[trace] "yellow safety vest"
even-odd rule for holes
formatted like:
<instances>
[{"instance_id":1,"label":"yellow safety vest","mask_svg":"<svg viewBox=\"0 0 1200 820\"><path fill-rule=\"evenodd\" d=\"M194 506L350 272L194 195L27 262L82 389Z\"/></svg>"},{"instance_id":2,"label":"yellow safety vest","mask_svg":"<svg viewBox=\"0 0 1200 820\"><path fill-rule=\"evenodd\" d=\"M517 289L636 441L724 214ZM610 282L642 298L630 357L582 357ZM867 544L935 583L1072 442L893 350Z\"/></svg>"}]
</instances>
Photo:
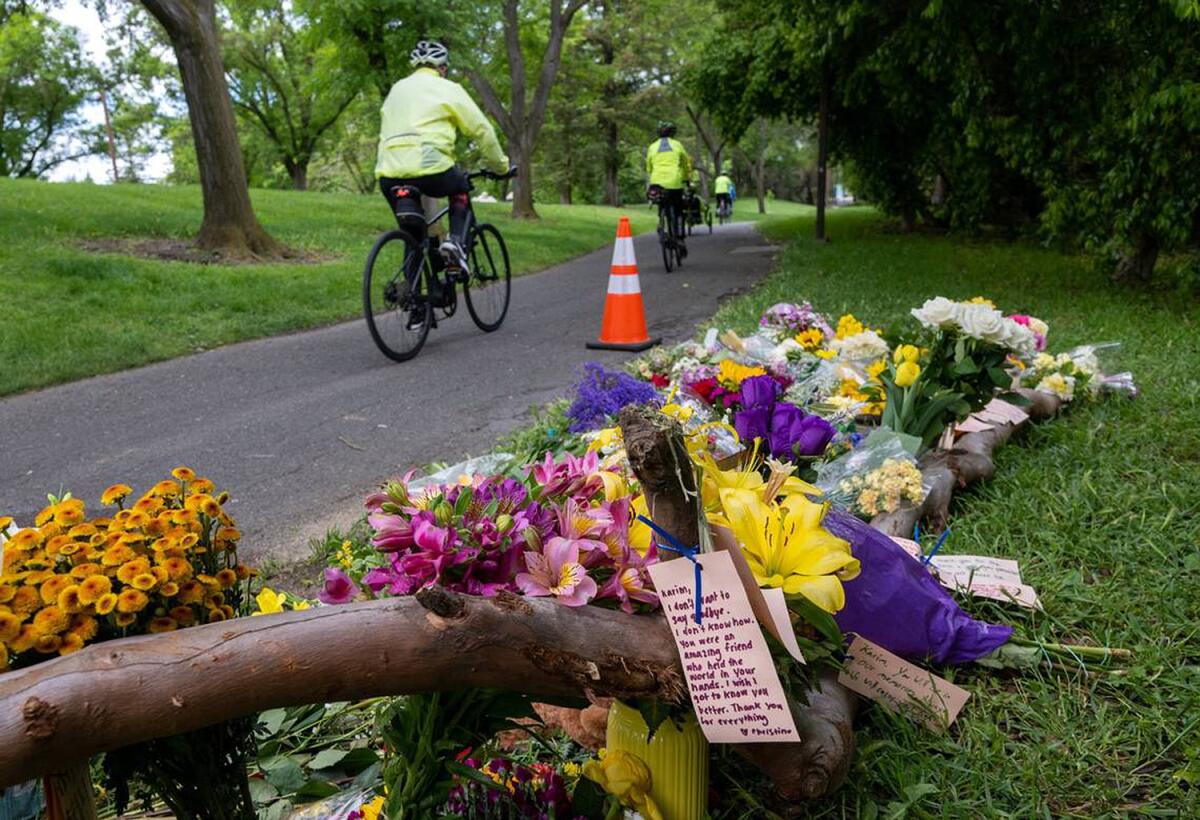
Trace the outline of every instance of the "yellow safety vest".
<instances>
[{"instance_id":1,"label":"yellow safety vest","mask_svg":"<svg viewBox=\"0 0 1200 820\"><path fill-rule=\"evenodd\" d=\"M692 168L690 158L682 144L674 138L663 137L657 140L648 147L646 158L646 170L649 175L650 184L659 185L666 189L682 189L691 177Z\"/></svg>"},{"instance_id":2,"label":"yellow safety vest","mask_svg":"<svg viewBox=\"0 0 1200 820\"><path fill-rule=\"evenodd\" d=\"M714 193L719 194L728 194L733 181L731 179L727 174L722 174L717 176L714 182Z\"/></svg>"},{"instance_id":3,"label":"yellow safety vest","mask_svg":"<svg viewBox=\"0 0 1200 820\"><path fill-rule=\"evenodd\" d=\"M447 170L455 164L454 148L458 132L463 133L479 145L486 168L497 173L508 171L509 161L499 144L493 127L471 97L459 84L444 78L433 68L421 68L393 85L381 108L381 126L375 176L404 178L427 176Z\"/></svg>"}]
</instances>

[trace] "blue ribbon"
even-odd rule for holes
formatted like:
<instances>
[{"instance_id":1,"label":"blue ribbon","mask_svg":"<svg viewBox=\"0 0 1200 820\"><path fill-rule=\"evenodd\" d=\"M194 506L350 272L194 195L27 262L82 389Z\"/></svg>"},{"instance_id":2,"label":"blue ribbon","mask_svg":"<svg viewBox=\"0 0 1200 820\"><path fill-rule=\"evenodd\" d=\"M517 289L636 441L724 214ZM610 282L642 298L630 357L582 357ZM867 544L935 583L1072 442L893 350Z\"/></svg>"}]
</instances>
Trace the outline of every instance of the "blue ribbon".
<instances>
[{"instance_id":1,"label":"blue ribbon","mask_svg":"<svg viewBox=\"0 0 1200 820\"><path fill-rule=\"evenodd\" d=\"M659 537L668 543L658 543L659 548L678 553L692 562L694 568L695 590L694 623L701 624L702 598L701 576L702 568L697 559L699 548L685 546L674 537L645 516L638 514L637 519L650 527Z\"/></svg>"},{"instance_id":2,"label":"blue ribbon","mask_svg":"<svg viewBox=\"0 0 1200 820\"><path fill-rule=\"evenodd\" d=\"M947 539L951 535L951 531L948 527L940 536L928 554L922 560L923 566L928 566L936 555Z\"/></svg>"}]
</instances>

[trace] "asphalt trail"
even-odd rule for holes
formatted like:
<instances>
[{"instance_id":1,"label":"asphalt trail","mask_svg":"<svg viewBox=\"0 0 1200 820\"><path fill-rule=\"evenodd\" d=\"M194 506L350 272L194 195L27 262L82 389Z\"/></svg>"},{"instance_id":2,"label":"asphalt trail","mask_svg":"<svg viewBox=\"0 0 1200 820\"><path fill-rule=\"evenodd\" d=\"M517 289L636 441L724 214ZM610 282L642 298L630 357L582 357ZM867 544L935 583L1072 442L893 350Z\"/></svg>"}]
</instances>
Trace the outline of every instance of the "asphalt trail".
<instances>
[{"instance_id":1,"label":"asphalt trail","mask_svg":"<svg viewBox=\"0 0 1200 820\"><path fill-rule=\"evenodd\" d=\"M491 335L478 332L460 302L459 312L435 330L417 359L395 365L376 350L361 319L313 331L254 341L0 400L0 511L29 524L48 493L68 489L96 511L100 492L111 483L126 482L140 492L185 463L233 493L229 508L244 533L242 556L251 560L287 562L309 556L308 541L333 525L350 523L361 509L361 498L384 478L435 460L450 461L489 450L496 438L529 420L529 408L567 392L582 361L622 362L629 354L587 350L584 345L598 334L612 248L605 248L546 271L514 280L511 309L503 327ZM751 286L771 267L771 253L749 224L719 226L714 234L693 237L684 267L664 275L652 234L635 239L650 332L672 342L688 338L716 309L721 298Z\"/></svg>"}]
</instances>

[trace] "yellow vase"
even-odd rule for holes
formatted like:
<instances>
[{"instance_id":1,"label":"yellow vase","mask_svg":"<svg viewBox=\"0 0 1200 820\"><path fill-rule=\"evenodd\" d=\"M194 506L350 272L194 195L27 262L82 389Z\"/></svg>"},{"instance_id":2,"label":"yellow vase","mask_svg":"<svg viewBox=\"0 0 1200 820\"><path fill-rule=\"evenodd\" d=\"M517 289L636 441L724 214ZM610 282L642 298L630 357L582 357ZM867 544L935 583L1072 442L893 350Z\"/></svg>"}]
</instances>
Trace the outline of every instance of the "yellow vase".
<instances>
[{"instance_id":1,"label":"yellow vase","mask_svg":"<svg viewBox=\"0 0 1200 820\"><path fill-rule=\"evenodd\" d=\"M646 742L648 731L645 721L638 710L614 699L608 718L606 736L606 749L623 751L636 755L646 763L652 775L651 795L666 820L702 820L706 816L709 779L709 746L694 715L688 715L680 731L671 720L665 720L659 727L650 743Z\"/></svg>"}]
</instances>

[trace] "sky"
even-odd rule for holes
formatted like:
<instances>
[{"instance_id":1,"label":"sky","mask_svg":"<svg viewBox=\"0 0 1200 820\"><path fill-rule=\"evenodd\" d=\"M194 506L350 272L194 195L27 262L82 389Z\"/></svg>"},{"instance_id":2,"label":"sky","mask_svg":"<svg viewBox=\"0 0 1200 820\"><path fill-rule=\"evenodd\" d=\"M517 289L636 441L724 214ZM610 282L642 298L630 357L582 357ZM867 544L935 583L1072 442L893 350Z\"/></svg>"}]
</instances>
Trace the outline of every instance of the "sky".
<instances>
[{"instance_id":1,"label":"sky","mask_svg":"<svg viewBox=\"0 0 1200 820\"><path fill-rule=\"evenodd\" d=\"M94 8L79 0L67 0L61 6L49 12L51 17L80 30L82 44L92 60L100 64L105 63L104 26ZM96 183L111 183L111 163L107 156L98 155L60 164L47 175L51 181L83 180L90 176ZM163 153L153 157L146 163L145 174L146 181L158 181L167 175L172 168L169 154ZM103 112L98 100L93 98L80 109L83 117L89 125L103 123Z\"/></svg>"}]
</instances>

